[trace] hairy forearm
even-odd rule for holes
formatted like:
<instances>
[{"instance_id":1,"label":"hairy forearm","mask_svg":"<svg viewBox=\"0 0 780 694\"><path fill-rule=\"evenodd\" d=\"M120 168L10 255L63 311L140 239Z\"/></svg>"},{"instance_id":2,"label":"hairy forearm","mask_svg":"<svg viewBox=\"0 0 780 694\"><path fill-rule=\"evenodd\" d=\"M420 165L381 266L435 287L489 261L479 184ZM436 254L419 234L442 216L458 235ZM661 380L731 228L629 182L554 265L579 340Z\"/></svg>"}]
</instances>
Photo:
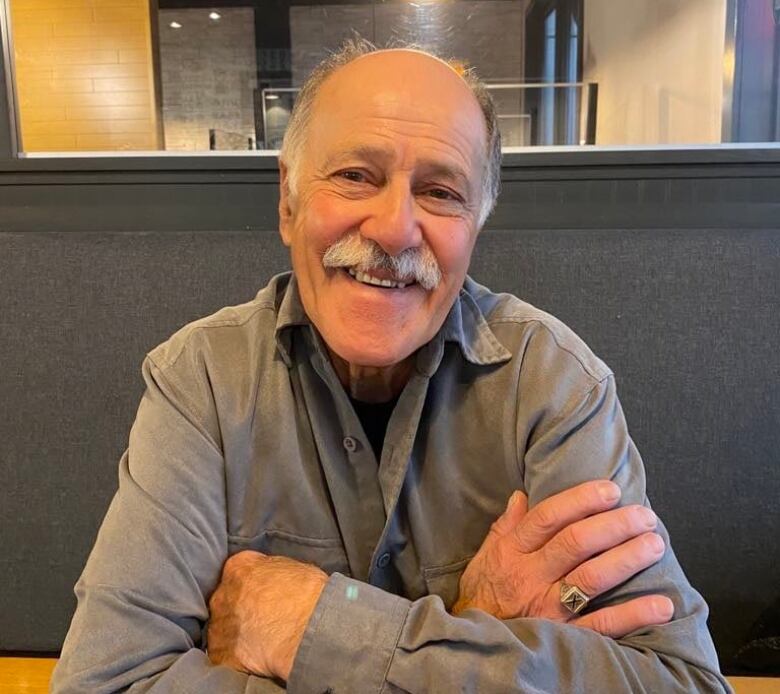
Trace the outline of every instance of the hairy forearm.
<instances>
[{"instance_id":1,"label":"hairy forearm","mask_svg":"<svg viewBox=\"0 0 780 694\"><path fill-rule=\"evenodd\" d=\"M317 567L280 556L269 556L253 551L245 551L232 556L225 562L220 582L209 603L210 617L208 653L212 663L226 665L248 673L287 680L301 640L311 615L327 581L327 575Z\"/></svg>"}]
</instances>

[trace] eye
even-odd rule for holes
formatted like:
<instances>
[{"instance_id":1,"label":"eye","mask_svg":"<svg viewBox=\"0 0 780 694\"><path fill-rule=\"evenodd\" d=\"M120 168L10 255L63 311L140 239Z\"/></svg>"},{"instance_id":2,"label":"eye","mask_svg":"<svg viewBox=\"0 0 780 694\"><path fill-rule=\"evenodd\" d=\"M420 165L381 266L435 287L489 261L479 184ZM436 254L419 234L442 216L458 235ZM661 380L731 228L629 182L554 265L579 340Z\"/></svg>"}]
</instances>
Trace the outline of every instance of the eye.
<instances>
[{"instance_id":1,"label":"eye","mask_svg":"<svg viewBox=\"0 0 780 694\"><path fill-rule=\"evenodd\" d=\"M339 177L352 182L358 183L362 183L367 182L367 178L365 174L358 170L351 170L347 170L341 171L336 174Z\"/></svg>"},{"instance_id":2,"label":"eye","mask_svg":"<svg viewBox=\"0 0 780 694\"><path fill-rule=\"evenodd\" d=\"M454 201L456 202L461 200L460 196L445 188L432 188L426 191L427 195L437 200L446 201Z\"/></svg>"}]
</instances>

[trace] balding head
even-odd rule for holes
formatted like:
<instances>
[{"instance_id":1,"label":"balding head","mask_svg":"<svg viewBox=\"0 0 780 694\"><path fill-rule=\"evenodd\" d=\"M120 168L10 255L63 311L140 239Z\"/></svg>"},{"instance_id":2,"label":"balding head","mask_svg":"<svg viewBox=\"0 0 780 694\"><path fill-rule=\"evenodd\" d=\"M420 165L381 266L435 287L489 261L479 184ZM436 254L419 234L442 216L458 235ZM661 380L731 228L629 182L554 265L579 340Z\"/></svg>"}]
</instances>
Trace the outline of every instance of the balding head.
<instances>
[{"instance_id":1,"label":"balding head","mask_svg":"<svg viewBox=\"0 0 780 694\"><path fill-rule=\"evenodd\" d=\"M393 90L399 99L412 100L422 108L439 103L438 92L449 91L450 95L459 94L458 101L464 109L479 109L484 127L483 169L480 173L481 195L478 223L481 227L493 209L499 192L501 154L500 137L495 107L485 87L470 70L465 70L457 64L444 61L430 53L412 48L399 48L380 50L362 39L346 42L342 49L325 60L312 72L300 91L285 135L280 158L289 172L288 179L292 194L296 192L300 169L309 138L314 113L321 102L321 93L330 91L338 99L367 98L379 80L385 94ZM328 103L340 103L329 98Z\"/></svg>"}]
</instances>

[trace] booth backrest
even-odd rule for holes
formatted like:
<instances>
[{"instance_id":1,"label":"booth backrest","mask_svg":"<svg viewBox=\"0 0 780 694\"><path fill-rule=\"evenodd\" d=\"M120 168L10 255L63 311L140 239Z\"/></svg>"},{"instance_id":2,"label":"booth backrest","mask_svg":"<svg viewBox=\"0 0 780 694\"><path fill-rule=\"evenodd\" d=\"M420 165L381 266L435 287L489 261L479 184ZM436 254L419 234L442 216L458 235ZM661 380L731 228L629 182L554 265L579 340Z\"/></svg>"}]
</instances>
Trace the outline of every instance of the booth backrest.
<instances>
[{"instance_id":1,"label":"booth backrest","mask_svg":"<svg viewBox=\"0 0 780 694\"><path fill-rule=\"evenodd\" d=\"M558 316L578 332L614 370L630 429L645 460L651 501L669 527L674 547L690 579L710 602L712 628L725 671L750 625L778 593L780 518L780 357L780 231L752 229L617 230L489 230L481 234L472 266L472 276L495 290L509 291ZM65 634L75 603L72 591L116 485L116 470L142 390L139 367L144 354L183 324L225 305L249 300L271 275L288 267L287 255L274 232L203 231L146 233L0 233L0 484L0 651L57 651Z\"/></svg>"}]
</instances>

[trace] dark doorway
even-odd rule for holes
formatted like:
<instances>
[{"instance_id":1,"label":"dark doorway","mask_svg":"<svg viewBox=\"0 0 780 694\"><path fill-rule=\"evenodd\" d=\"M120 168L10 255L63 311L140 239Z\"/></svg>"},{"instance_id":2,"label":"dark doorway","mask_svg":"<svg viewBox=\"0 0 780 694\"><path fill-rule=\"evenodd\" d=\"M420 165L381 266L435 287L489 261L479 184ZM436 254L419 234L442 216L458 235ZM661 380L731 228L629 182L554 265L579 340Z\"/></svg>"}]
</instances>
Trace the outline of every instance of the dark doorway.
<instances>
[{"instance_id":1,"label":"dark doorway","mask_svg":"<svg viewBox=\"0 0 780 694\"><path fill-rule=\"evenodd\" d=\"M587 90L573 85L581 82L583 71L583 0L532 0L526 19L526 81L533 84L550 85L526 90L526 111L531 114L531 144L538 145L578 144L589 139L587 132L582 132L581 119L582 109L587 107Z\"/></svg>"}]
</instances>

